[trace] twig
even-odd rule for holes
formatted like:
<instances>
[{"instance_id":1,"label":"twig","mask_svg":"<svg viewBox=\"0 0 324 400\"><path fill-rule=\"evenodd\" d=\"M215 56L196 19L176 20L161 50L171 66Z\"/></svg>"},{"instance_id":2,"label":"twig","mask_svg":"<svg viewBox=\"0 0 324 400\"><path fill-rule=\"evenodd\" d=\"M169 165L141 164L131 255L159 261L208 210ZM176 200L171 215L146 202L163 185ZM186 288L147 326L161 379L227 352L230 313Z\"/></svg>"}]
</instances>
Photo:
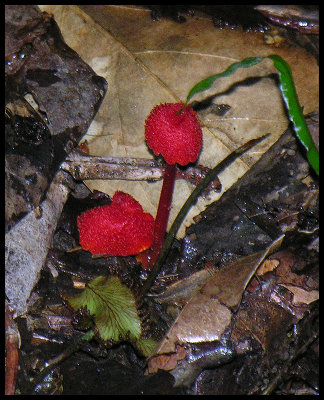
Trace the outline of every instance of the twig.
<instances>
[{"instance_id":1,"label":"twig","mask_svg":"<svg viewBox=\"0 0 324 400\"><path fill-rule=\"evenodd\" d=\"M145 181L157 181L163 178L163 173L165 166L163 162L142 158L116 157L101 157L85 155L74 149L61 165L61 169L70 173L74 179L79 180L95 179L116 180ZM176 179L184 179L196 185L206 176L210 169L201 165L196 165L181 169L177 168ZM209 189L219 191L221 187L219 180L216 176Z\"/></svg>"},{"instance_id":2,"label":"twig","mask_svg":"<svg viewBox=\"0 0 324 400\"><path fill-rule=\"evenodd\" d=\"M161 179L163 175L163 164L153 160L137 158L119 157L101 157L85 155L77 151L72 151L62 164L61 169L65 170L71 174L76 180L95 179L142 180L150 180L155 181Z\"/></svg>"},{"instance_id":3,"label":"twig","mask_svg":"<svg viewBox=\"0 0 324 400\"><path fill-rule=\"evenodd\" d=\"M316 333L308 339L306 343L304 343L300 349L298 349L295 353L291 355L290 359L288 361L288 365L286 367L286 371L289 365L291 365L295 359L304 353L318 337L318 333ZM261 395L269 395L275 390L279 383L283 378L283 376L285 372L281 371L280 371L270 383L267 387L267 388L262 391Z\"/></svg>"},{"instance_id":4,"label":"twig","mask_svg":"<svg viewBox=\"0 0 324 400\"><path fill-rule=\"evenodd\" d=\"M15 323L12 318L11 313L9 309L7 300L5 300L5 340L6 348L5 371L5 395L14 395L15 391L17 371L18 369L18 357L19 337L19 333Z\"/></svg>"},{"instance_id":5,"label":"twig","mask_svg":"<svg viewBox=\"0 0 324 400\"><path fill-rule=\"evenodd\" d=\"M43 378L47 375L59 364L79 349L80 346L83 341L90 341L94 336L93 330L91 330L80 337L62 353L50 361L49 362L32 381L29 390L27 390L27 394L32 394L36 386L40 383Z\"/></svg>"}]
</instances>

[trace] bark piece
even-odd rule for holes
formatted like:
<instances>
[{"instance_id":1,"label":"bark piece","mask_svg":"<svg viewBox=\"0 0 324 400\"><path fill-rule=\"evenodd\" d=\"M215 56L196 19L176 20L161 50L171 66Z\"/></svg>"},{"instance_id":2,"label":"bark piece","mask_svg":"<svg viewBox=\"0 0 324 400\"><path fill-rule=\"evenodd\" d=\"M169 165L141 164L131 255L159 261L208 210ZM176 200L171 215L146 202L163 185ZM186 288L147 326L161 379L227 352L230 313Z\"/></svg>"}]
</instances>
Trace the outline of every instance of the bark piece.
<instances>
[{"instance_id":1,"label":"bark piece","mask_svg":"<svg viewBox=\"0 0 324 400\"><path fill-rule=\"evenodd\" d=\"M60 164L85 133L101 102L108 86L105 79L100 77L70 48L64 42L57 24L49 14L40 12L39 7L28 5L7 5L5 22L6 90L6 221L8 231L25 215L39 205Z\"/></svg>"}]
</instances>

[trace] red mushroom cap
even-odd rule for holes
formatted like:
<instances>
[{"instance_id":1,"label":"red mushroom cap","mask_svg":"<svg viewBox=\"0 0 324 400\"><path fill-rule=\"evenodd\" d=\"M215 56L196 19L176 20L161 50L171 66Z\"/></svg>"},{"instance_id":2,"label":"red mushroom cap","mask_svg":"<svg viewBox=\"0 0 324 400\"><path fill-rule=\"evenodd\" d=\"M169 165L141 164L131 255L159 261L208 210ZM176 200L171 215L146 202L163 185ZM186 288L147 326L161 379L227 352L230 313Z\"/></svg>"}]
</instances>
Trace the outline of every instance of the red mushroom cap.
<instances>
[{"instance_id":1,"label":"red mushroom cap","mask_svg":"<svg viewBox=\"0 0 324 400\"><path fill-rule=\"evenodd\" d=\"M93 254L108 256L125 256L138 254L152 246L154 226L154 218L149 214L144 212L142 206L130 195L121 191L117 191L113 197L111 204L91 209L83 213L78 217L77 222L79 233L79 240L82 248L89 251Z\"/></svg>"},{"instance_id":2,"label":"red mushroom cap","mask_svg":"<svg viewBox=\"0 0 324 400\"><path fill-rule=\"evenodd\" d=\"M161 154L169 165L177 163L184 166L191 162L195 162L199 155L202 145L202 132L197 115L194 110L187 105L180 113L179 111L184 107L184 103L166 103L155 106L145 121L145 136L147 144L151 148L155 155Z\"/></svg>"}]
</instances>

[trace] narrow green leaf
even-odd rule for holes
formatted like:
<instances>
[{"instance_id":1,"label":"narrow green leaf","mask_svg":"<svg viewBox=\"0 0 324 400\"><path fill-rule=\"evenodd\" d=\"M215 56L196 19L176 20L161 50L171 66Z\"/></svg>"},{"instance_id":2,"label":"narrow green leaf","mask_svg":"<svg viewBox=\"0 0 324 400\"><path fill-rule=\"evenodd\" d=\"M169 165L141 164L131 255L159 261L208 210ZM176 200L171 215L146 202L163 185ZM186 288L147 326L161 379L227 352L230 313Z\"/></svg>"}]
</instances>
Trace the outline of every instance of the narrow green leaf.
<instances>
[{"instance_id":1,"label":"narrow green leaf","mask_svg":"<svg viewBox=\"0 0 324 400\"><path fill-rule=\"evenodd\" d=\"M186 102L188 103L191 98L197 93L211 88L215 81L220 78L229 76L235 72L239 68L247 68L257 64L263 60L263 57L251 57L243 59L242 61L233 64L228 67L224 72L214 75L208 77L201 81L192 88L188 94Z\"/></svg>"},{"instance_id":2,"label":"narrow green leaf","mask_svg":"<svg viewBox=\"0 0 324 400\"><path fill-rule=\"evenodd\" d=\"M319 154L311 136L303 114L302 108L300 107L290 67L287 62L278 55L271 55L267 57L272 60L279 73L280 85L281 92L287 107L290 118L294 126L294 129L298 138L305 148L308 161L317 174L319 174Z\"/></svg>"}]
</instances>

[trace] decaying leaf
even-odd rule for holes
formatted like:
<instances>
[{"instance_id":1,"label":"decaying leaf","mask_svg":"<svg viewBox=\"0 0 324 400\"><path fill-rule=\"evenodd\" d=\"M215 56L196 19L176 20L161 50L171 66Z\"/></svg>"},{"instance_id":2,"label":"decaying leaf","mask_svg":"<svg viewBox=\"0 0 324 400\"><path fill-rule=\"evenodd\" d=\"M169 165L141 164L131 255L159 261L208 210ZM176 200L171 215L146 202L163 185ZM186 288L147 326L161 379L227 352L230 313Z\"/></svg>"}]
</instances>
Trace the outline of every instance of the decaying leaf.
<instances>
[{"instance_id":1,"label":"decaying leaf","mask_svg":"<svg viewBox=\"0 0 324 400\"><path fill-rule=\"evenodd\" d=\"M108 93L87 135L91 155L102 156L152 157L144 141L144 122L152 107L162 102L176 102L186 98L191 87L203 78L225 70L229 65L246 57L266 56L275 52L285 59L291 66L299 98L305 114L314 111L318 105L318 67L315 59L304 51L286 42L275 50L265 43L261 33L247 33L240 30L218 30L206 24L206 19L198 17L188 19L185 25L168 20L152 22L149 11L139 6L99 5L85 7L88 15L75 6L40 6L45 10L53 13L68 44L73 48L102 76L106 77L110 84ZM210 100L200 117L203 126L204 144L198 163L212 168L232 150L248 140L270 132L270 138L236 161L220 175L223 192L210 194L205 198L201 198L191 210L178 233L181 238L194 217L238 180L283 133L289 124L277 83L270 75L277 71L266 61L248 70L242 71L223 81L212 90L202 95L198 100ZM90 188L113 194L117 189L127 192L140 201L145 211L155 215L162 182L152 184L141 182L135 184L121 181L109 182L95 180L87 182ZM192 190L192 186L186 182L177 182L169 223L170 227L182 204ZM213 112L215 104L227 104L231 108L222 118Z\"/></svg>"},{"instance_id":2,"label":"decaying leaf","mask_svg":"<svg viewBox=\"0 0 324 400\"><path fill-rule=\"evenodd\" d=\"M285 332L293 320L293 316L286 310L276 304L260 298L256 299L251 299L248 303L248 307L240 310L236 318L236 324L233 336L235 335L238 329L249 333L260 343L264 351L269 350L270 346L276 342L276 338L280 336L279 332ZM241 332L241 337L245 337L244 336Z\"/></svg>"},{"instance_id":3,"label":"decaying leaf","mask_svg":"<svg viewBox=\"0 0 324 400\"><path fill-rule=\"evenodd\" d=\"M195 343L219 341L232 320L232 310L236 310L240 302L246 286L260 264L268 254L274 251L281 243L284 236L281 236L270 245L267 249L239 259L218 271L214 272L211 276L206 276L206 282L196 292L184 307L157 349L155 354L157 356L175 353L176 345L183 345ZM151 365L154 371L156 361L154 356L149 362L149 371Z\"/></svg>"},{"instance_id":4,"label":"decaying leaf","mask_svg":"<svg viewBox=\"0 0 324 400\"><path fill-rule=\"evenodd\" d=\"M179 361L183 359L187 356L187 352L185 348L179 345L176 345L175 351L173 353L160 355L150 360L149 367L149 373L156 373L159 369L168 371L173 369L176 368L178 361Z\"/></svg>"},{"instance_id":5,"label":"decaying leaf","mask_svg":"<svg viewBox=\"0 0 324 400\"><path fill-rule=\"evenodd\" d=\"M69 192L68 186L64 184L65 175L62 171L58 173L48 189L45 200L41 204L41 216L34 212L30 212L27 216L17 223L6 235L5 241L6 259L5 289L9 302L9 308L14 311L15 316L20 315L26 312L27 305L27 301L33 288L38 280L41 269L45 261L48 250L51 244L52 238L56 225L68 196Z\"/></svg>"},{"instance_id":6,"label":"decaying leaf","mask_svg":"<svg viewBox=\"0 0 324 400\"><path fill-rule=\"evenodd\" d=\"M54 158L53 143L49 129L41 117L25 99L16 93L12 93L13 88L6 88L6 114L5 137L5 214L6 232L10 230L24 215L33 210L39 205L57 169L53 165Z\"/></svg>"},{"instance_id":7,"label":"decaying leaf","mask_svg":"<svg viewBox=\"0 0 324 400\"><path fill-rule=\"evenodd\" d=\"M260 276L261 276L266 273L275 269L279 265L279 261L274 259L267 259L269 260L265 260L260 266L257 271L257 275Z\"/></svg>"},{"instance_id":8,"label":"decaying leaf","mask_svg":"<svg viewBox=\"0 0 324 400\"><path fill-rule=\"evenodd\" d=\"M305 279L305 275L296 274L291 271L291 269L294 264L296 259L295 255L290 252L286 250L282 250L277 252L271 256L271 261L278 262L280 263L276 270L276 275L278 283L291 285L303 287Z\"/></svg>"},{"instance_id":9,"label":"decaying leaf","mask_svg":"<svg viewBox=\"0 0 324 400\"><path fill-rule=\"evenodd\" d=\"M291 324L295 323L309 313L310 307L307 306L319 299L318 286L318 281L310 279L308 274L296 274L293 268L297 266L298 257L293 251L285 250L281 250L271 255L258 269L257 273L261 280L259 284L255 280L255 284L251 286L249 292L244 298L245 304L241 307L236 315L235 327L232 331L232 338L239 344L247 334L257 340L260 344L265 352L270 352L274 353L280 351L283 339ZM259 293L257 289L260 283L263 288ZM258 273L261 269L261 274Z\"/></svg>"},{"instance_id":10,"label":"decaying leaf","mask_svg":"<svg viewBox=\"0 0 324 400\"><path fill-rule=\"evenodd\" d=\"M6 83L5 87L6 113L5 135L6 139L6 222L8 231L26 214L37 207L42 200L60 164L85 133L101 102L107 88L107 82L96 74L63 40L55 20L49 15L41 12L36 5L7 5L5 11L5 59Z\"/></svg>"},{"instance_id":11,"label":"decaying leaf","mask_svg":"<svg viewBox=\"0 0 324 400\"><path fill-rule=\"evenodd\" d=\"M74 296L67 296L65 299L74 310L85 309L93 318L96 330L101 340L105 342L109 341L115 343L128 340L136 344L143 354L147 355L151 354L156 345L153 339L146 339L141 337L142 333L141 322L136 305L135 297L130 289L125 285L121 283L118 277L111 276L107 277L103 276L99 276L87 284L85 288L81 293Z\"/></svg>"},{"instance_id":12,"label":"decaying leaf","mask_svg":"<svg viewBox=\"0 0 324 400\"><path fill-rule=\"evenodd\" d=\"M317 290L312 290L308 291L301 288L297 286L287 285L280 285L286 288L291 292L293 293L293 303L296 304L309 304L319 299L319 291Z\"/></svg>"}]
</instances>

